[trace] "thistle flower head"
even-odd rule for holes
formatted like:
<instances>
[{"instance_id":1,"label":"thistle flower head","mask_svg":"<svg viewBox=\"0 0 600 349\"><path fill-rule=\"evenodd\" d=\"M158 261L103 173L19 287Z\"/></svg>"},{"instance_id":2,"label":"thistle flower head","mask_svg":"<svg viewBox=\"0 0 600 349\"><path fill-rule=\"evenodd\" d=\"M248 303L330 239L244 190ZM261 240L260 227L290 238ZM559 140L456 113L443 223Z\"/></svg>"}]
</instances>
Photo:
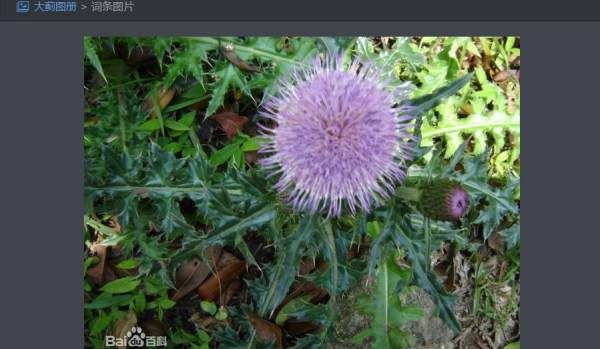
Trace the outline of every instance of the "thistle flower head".
<instances>
[{"instance_id":1,"label":"thistle flower head","mask_svg":"<svg viewBox=\"0 0 600 349\"><path fill-rule=\"evenodd\" d=\"M414 139L409 131L412 118L409 108L398 105L399 100L406 97L407 89L403 86L392 87L383 71L368 63L362 64L357 59L345 69L341 57L316 59L310 66L296 70L285 80L279 81L278 93L267 98L262 109L262 116L271 120L274 126L263 126L267 140L259 151L267 156L260 162L280 175L276 187L288 200L295 209L313 212L325 212L330 216L339 216L345 206L354 215L358 208L367 211L375 204L380 203L391 195L396 183L402 181L405 175L404 164L410 157Z\"/></svg>"},{"instance_id":2,"label":"thistle flower head","mask_svg":"<svg viewBox=\"0 0 600 349\"><path fill-rule=\"evenodd\" d=\"M424 185L421 189L422 191L420 203L421 209L428 217L438 220L451 221L456 221L465 215L468 210L469 202L468 194L460 184L454 181L441 179L443 180L436 180Z\"/></svg>"}]
</instances>

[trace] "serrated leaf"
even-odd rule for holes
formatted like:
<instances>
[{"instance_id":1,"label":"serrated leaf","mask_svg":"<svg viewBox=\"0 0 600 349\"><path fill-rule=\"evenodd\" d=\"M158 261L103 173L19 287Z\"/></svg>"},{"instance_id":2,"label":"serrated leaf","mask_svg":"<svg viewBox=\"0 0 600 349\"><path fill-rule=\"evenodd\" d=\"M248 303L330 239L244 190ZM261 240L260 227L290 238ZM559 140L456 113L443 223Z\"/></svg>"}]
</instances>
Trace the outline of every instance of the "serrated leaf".
<instances>
[{"instance_id":1,"label":"serrated leaf","mask_svg":"<svg viewBox=\"0 0 600 349\"><path fill-rule=\"evenodd\" d=\"M418 65L422 65L426 63L426 59L423 54L415 50L411 47L409 38L402 38L397 38L397 39L393 46L393 49L401 54L404 60L405 60L411 64Z\"/></svg>"},{"instance_id":2,"label":"serrated leaf","mask_svg":"<svg viewBox=\"0 0 600 349\"><path fill-rule=\"evenodd\" d=\"M216 80L212 87L212 95L206 110L205 119L216 113L217 109L223 105L225 94L233 88L238 88L248 94L250 93L247 89L245 79L238 68L231 64L226 64L224 68L222 68L216 72Z\"/></svg>"},{"instance_id":3,"label":"serrated leaf","mask_svg":"<svg viewBox=\"0 0 600 349\"><path fill-rule=\"evenodd\" d=\"M504 187L495 189L488 186L487 188L480 184L472 183L465 183L466 188L476 190L486 195L487 204L483 209L479 211L479 215L473 223L479 224L483 224L483 235L486 240L490 237L494 230L500 223L502 218L508 213L518 214L518 210L517 205L513 202L514 191L517 184L516 179Z\"/></svg>"},{"instance_id":4,"label":"serrated leaf","mask_svg":"<svg viewBox=\"0 0 600 349\"><path fill-rule=\"evenodd\" d=\"M251 228L257 228L271 221L276 215L276 211L273 203L263 202L248 212L241 216L233 216L225 217L220 221L216 225L215 233L208 238L207 244L215 244L231 237L240 232L244 232Z\"/></svg>"},{"instance_id":5,"label":"serrated leaf","mask_svg":"<svg viewBox=\"0 0 600 349\"><path fill-rule=\"evenodd\" d=\"M97 71L101 75L105 82L108 82L103 69L102 64L97 54L96 49L90 37L84 37L84 52L86 57Z\"/></svg>"},{"instance_id":6,"label":"serrated leaf","mask_svg":"<svg viewBox=\"0 0 600 349\"><path fill-rule=\"evenodd\" d=\"M394 254L390 254L377 268L374 290L372 294L363 294L358 299L357 309L362 313L372 315L372 322L369 329L358 334L353 339L353 343L361 343L369 337L373 338L373 348L390 349L407 348L411 340L411 335L400 330L402 326L411 321L418 321L423 315L423 311L419 308L411 306L406 306L401 303L398 294L398 285L407 285L410 279L411 272L407 269L402 269L394 262Z\"/></svg>"},{"instance_id":7,"label":"serrated leaf","mask_svg":"<svg viewBox=\"0 0 600 349\"><path fill-rule=\"evenodd\" d=\"M473 73L469 73L457 79L445 86L437 90L430 94L413 99L405 103L415 108L410 112L414 115L420 115L433 108L444 99L456 93L471 81Z\"/></svg>"},{"instance_id":8,"label":"serrated leaf","mask_svg":"<svg viewBox=\"0 0 600 349\"><path fill-rule=\"evenodd\" d=\"M285 249L285 253L279 253L273 269L269 269L269 286L262 296L260 301L259 310L259 315L271 317L272 313L285 297L289 289L295 278L295 273L290 270L296 270L302 256L302 248L305 244L315 232L315 218L309 215L302 217L298 225L291 235L278 245Z\"/></svg>"},{"instance_id":9,"label":"serrated leaf","mask_svg":"<svg viewBox=\"0 0 600 349\"><path fill-rule=\"evenodd\" d=\"M520 225L519 223L515 223L510 227L502 232L501 234L506 242L507 246L506 244L507 249L511 249L517 245L519 243L520 239Z\"/></svg>"},{"instance_id":10,"label":"serrated leaf","mask_svg":"<svg viewBox=\"0 0 600 349\"><path fill-rule=\"evenodd\" d=\"M496 142L496 147L501 146L506 133L510 133L516 135L520 135L520 114L510 115L500 111L495 111L487 115L477 114L473 114L465 118L458 118L455 108L455 104L450 100L443 109L439 109L440 113L440 117L436 126L433 126L427 122L424 122L421 128L421 135L424 143L431 142L432 138L443 137L446 142L446 148L445 157L448 158L454 153L463 141L463 136L468 135L472 135L474 139L475 148L472 153L476 155L482 154L486 148L487 134L493 135Z\"/></svg>"},{"instance_id":11,"label":"serrated leaf","mask_svg":"<svg viewBox=\"0 0 600 349\"><path fill-rule=\"evenodd\" d=\"M372 41L367 37L358 37L356 43L355 49L359 55L360 55L367 59L373 58L375 55L375 48Z\"/></svg>"},{"instance_id":12,"label":"serrated leaf","mask_svg":"<svg viewBox=\"0 0 600 349\"><path fill-rule=\"evenodd\" d=\"M385 245L390 239L395 228L396 220L396 211L392 204L386 212L386 216L384 220L384 224L383 228L379 234L375 238L371 244L371 252L369 257L368 266L368 274L369 276L373 275L375 268L380 261Z\"/></svg>"},{"instance_id":13,"label":"serrated leaf","mask_svg":"<svg viewBox=\"0 0 600 349\"><path fill-rule=\"evenodd\" d=\"M424 245L423 243L412 239L404 233L404 228L399 228L394 231L394 238L398 246L402 247L407 251L407 255L413 270L415 283L430 295L434 303L438 308L440 317L453 332L458 333L460 330L460 325L454 313L454 305L455 297L447 292L444 287L437 278L436 274L428 267L429 256L426 256Z\"/></svg>"}]
</instances>

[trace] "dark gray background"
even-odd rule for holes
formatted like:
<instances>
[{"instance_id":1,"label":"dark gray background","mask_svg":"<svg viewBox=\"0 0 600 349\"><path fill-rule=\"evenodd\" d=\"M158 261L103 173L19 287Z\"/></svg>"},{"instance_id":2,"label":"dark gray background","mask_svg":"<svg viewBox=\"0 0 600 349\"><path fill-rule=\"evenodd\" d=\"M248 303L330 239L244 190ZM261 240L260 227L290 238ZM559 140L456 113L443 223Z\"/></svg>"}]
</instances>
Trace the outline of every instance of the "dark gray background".
<instances>
[{"instance_id":1,"label":"dark gray background","mask_svg":"<svg viewBox=\"0 0 600 349\"><path fill-rule=\"evenodd\" d=\"M0 237L0 312L3 320L0 329L0 348L82 348L83 325L82 256L83 201L82 158L83 105L82 33L97 35L281 35L518 35L522 37L522 274L521 331L524 348L591 348L597 346L598 276L596 255L600 242L596 220L598 206L598 135L600 131L598 86L600 71L598 66L600 23L463 23L455 22L415 23L370 22L260 23L139 23L0 23L0 114L2 118L0 142Z\"/></svg>"}]
</instances>

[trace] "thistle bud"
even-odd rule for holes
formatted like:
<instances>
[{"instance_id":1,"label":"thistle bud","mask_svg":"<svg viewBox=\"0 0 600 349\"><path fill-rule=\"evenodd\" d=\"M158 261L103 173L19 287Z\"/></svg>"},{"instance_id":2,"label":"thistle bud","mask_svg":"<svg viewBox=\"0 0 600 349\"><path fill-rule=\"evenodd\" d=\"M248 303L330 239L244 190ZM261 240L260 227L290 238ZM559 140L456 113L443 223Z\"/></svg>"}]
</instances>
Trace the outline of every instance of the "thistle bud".
<instances>
[{"instance_id":1,"label":"thistle bud","mask_svg":"<svg viewBox=\"0 0 600 349\"><path fill-rule=\"evenodd\" d=\"M469 202L469 198L467 193L461 185L455 181L443 179L444 180L434 180L422 186L420 191L422 191L419 205L422 212L427 216L435 220L450 221L457 221L467 213Z\"/></svg>"}]
</instances>

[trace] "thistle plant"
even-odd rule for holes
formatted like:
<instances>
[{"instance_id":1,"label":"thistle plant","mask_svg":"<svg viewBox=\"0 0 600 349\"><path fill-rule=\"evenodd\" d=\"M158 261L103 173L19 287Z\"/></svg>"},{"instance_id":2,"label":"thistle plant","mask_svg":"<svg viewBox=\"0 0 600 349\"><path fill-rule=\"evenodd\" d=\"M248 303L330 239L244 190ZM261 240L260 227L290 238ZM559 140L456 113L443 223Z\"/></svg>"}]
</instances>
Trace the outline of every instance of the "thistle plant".
<instances>
[{"instance_id":1,"label":"thistle plant","mask_svg":"<svg viewBox=\"0 0 600 349\"><path fill-rule=\"evenodd\" d=\"M411 133L411 108L398 104L409 93L403 85L392 87L383 71L373 65L355 60L345 69L342 57L327 57L316 59L310 66L298 69L279 82L276 94L267 98L263 106L261 115L272 121L272 126L263 126L267 140L260 151L267 156L261 162L279 176L275 187L297 211L326 212L328 217L340 216L344 206L354 215L358 209L369 211L374 205L382 203L393 193L396 184L402 182L406 174L405 163L411 156L414 137Z\"/></svg>"}]
</instances>

